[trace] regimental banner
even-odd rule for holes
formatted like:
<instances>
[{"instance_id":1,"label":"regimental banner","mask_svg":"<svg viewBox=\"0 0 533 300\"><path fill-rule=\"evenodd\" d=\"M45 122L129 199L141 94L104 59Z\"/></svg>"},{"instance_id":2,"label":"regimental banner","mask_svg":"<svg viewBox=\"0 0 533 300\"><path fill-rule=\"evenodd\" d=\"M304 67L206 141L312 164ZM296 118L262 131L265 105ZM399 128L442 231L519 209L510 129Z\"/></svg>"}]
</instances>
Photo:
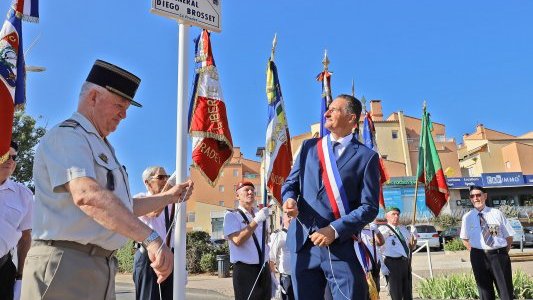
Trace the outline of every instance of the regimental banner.
<instances>
[{"instance_id":1,"label":"regimental banner","mask_svg":"<svg viewBox=\"0 0 533 300\"><path fill-rule=\"evenodd\" d=\"M210 31L221 32L222 28L221 17L221 0L152 0L151 12L156 14L174 19L176 19L185 24L199 27Z\"/></svg>"},{"instance_id":2,"label":"regimental banner","mask_svg":"<svg viewBox=\"0 0 533 300\"><path fill-rule=\"evenodd\" d=\"M440 160L431 132L433 128L429 113L426 111L426 107L424 104L421 128L421 135L419 147L419 156L417 168L417 180L424 184L425 189L426 203L427 207L433 212L435 216L438 216L442 208L449 199L449 191Z\"/></svg>"},{"instance_id":3,"label":"regimental banner","mask_svg":"<svg viewBox=\"0 0 533 300\"><path fill-rule=\"evenodd\" d=\"M267 69L266 90L268 102L268 122L266 135L265 176L268 188L280 205L282 204L281 191L281 187L290 172L292 160L292 155L289 132L282 94L278 76L277 68L272 58L268 60Z\"/></svg>"},{"instance_id":4,"label":"regimental banner","mask_svg":"<svg viewBox=\"0 0 533 300\"><path fill-rule=\"evenodd\" d=\"M195 77L194 90L192 95L189 116L189 132L192 139L192 158L193 162L199 169L211 186L215 186L220 174L221 169L230 161L233 153L233 147L232 140L227 118L225 105L219 81L218 73L216 68L208 32L204 29L196 42L196 51L197 73Z\"/></svg>"},{"instance_id":5,"label":"regimental banner","mask_svg":"<svg viewBox=\"0 0 533 300\"><path fill-rule=\"evenodd\" d=\"M25 102L25 67L22 38L22 20L38 22L38 9L37 0L15 0L0 31L0 163L5 162L8 158L12 134L13 118L15 109L23 107Z\"/></svg>"}]
</instances>

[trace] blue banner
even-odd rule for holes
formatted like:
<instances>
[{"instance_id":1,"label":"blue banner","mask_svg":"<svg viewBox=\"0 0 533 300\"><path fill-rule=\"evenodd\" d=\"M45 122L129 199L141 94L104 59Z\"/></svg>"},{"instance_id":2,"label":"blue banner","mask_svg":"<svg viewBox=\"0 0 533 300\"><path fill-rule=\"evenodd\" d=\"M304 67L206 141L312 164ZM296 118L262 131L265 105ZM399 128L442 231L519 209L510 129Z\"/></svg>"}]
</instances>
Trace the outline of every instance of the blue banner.
<instances>
[{"instance_id":1,"label":"blue banner","mask_svg":"<svg viewBox=\"0 0 533 300\"><path fill-rule=\"evenodd\" d=\"M496 186L511 186L524 185L524 175L520 172L511 172L507 173L482 173L483 186L489 187Z\"/></svg>"}]
</instances>

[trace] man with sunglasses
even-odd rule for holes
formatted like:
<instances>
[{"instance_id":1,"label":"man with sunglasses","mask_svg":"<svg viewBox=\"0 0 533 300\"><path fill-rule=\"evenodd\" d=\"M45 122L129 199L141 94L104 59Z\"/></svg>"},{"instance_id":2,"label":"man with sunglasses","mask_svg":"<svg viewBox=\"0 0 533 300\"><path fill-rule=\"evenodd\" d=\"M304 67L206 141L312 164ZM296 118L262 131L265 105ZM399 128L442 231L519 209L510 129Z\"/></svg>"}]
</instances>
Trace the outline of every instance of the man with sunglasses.
<instances>
[{"instance_id":1,"label":"man with sunglasses","mask_svg":"<svg viewBox=\"0 0 533 300\"><path fill-rule=\"evenodd\" d=\"M464 244L470 252L470 259L479 294L481 300L495 299L494 285L495 283L501 300L509 299L513 299L513 289L511 263L508 253L511 247L514 231L505 216L500 210L486 206L487 194L485 188L478 186L470 186L470 199L474 208L463 216L460 236Z\"/></svg>"},{"instance_id":2,"label":"man with sunglasses","mask_svg":"<svg viewBox=\"0 0 533 300\"><path fill-rule=\"evenodd\" d=\"M160 286L157 283L157 276L150 266L151 261L145 248L140 243L135 243L134 265L133 278L135 286L137 300L172 300L173 294L173 272L162 282ZM174 208L171 203L163 208L139 217L140 220L158 233L162 237L166 237L165 242L169 247L173 244L174 230L172 230L172 221L174 218ZM140 193L134 196L140 198L159 194L169 187L167 183L169 177L163 167L157 166L152 166L145 169L142 175L142 179L147 189L147 193ZM161 299L159 293L161 288Z\"/></svg>"},{"instance_id":3,"label":"man with sunglasses","mask_svg":"<svg viewBox=\"0 0 533 300\"><path fill-rule=\"evenodd\" d=\"M35 155L33 172L35 185L35 194L32 245L25 263L22 300L45 299L115 299L115 278L117 263L114 253L131 239L140 243L146 248L158 282L164 281L173 270L173 255L169 247L165 245L160 235L136 217L189 198L193 185L191 181L177 184L167 191L141 199L131 197L126 169L119 161L108 137L125 117L130 105L142 107L134 98L141 79L122 68L98 59L92 67L81 89L77 111L68 119L50 129L41 140Z\"/></svg>"},{"instance_id":4,"label":"man with sunglasses","mask_svg":"<svg viewBox=\"0 0 533 300\"><path fill-rule=\"evenodd\" d=\"M33 196L31 191L25 186L8 178L15 172L18 147L15 142L11 142L9 153L6 161L0 164L0 300L10 300L14 299L14 294L20 295L21 281L25 259L31 243L31 230L32 204ZM17 252L17 266L13 263L11 252L16 246Z\"/></svg>"}]
</instances>

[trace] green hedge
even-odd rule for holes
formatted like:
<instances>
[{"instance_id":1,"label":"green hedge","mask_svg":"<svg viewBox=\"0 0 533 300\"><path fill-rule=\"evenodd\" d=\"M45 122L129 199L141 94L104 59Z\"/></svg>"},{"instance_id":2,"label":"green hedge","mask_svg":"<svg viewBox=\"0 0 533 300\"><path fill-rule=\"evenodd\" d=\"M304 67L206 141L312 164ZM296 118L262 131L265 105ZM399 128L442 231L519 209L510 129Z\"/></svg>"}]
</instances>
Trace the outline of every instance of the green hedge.
<instances>
[{"instance_id":1,"label":"green hedge","mask_svg":"<svg viewBox=\"0 0 533 300\"><path fill-rule=\"evenodd\" d=\"M444 246L444 250L447 251L459 251L466 250L466 248L463 243L461 239L453 239L453 240L446 242Z\"/></svg>"},{"instance_id":2,"label":"green hedge","mask_svg":"<svg viewBox=\"0 0 533 300\"><path fill-rule=\"evenodd\" d=\"M132 273L133 271L133 250L132 252L133 246L133 241L129 240L128 243L117 251L116 256L118 260L118 271L121 273Z\"/></svg>"},{"instance_id":3,"label":"green hedge","mask_svg":"<svg viewBox=\"0 0 533 300\"><path fill-rule=\"evenodd\" d=\"M213 246L210 241L210 237L207 232L199 231L193 231L186 234L186 266L189 273L215 272L217 269L216 255L229 254L229 249L227 243L221 246ZM116 255L119 264L118 268L120 273L133 273L133 242L129 241L127 244L117 251Z\"/></svg>"},{"instance_id":4,"label":"green hedge","mask_svg":"<svg viewBox=\"0 0 533 300\"><path fill-rule=\"evenodd\" d=\"M434 278L421 281L418 285L417 290L421 298L428 299L479 299L477 288L473 274L453 274L451 275L439 276ZM521 271L516 271L513 275L514 298L519 299L533 299L533 277Z\"/></svg>"}]
</instances>

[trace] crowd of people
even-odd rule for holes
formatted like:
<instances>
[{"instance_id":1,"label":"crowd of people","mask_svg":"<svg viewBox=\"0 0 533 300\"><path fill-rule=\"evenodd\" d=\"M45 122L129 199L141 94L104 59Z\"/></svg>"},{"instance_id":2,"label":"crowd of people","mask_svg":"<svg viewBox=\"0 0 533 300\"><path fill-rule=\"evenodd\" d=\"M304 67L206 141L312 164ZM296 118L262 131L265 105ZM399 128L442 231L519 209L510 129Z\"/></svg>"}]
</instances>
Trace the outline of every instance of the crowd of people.
<instances>
[{"instance_id":1,"label":"crowd of people","mask_svg":"<svg viewBox=\"0 0 533 300\"><path fill-rule=\"evenodd\" d=\"M33 168L35 195L25 186L10 179L16 167L18 146L12 142L7 160L0 165L0 299L115 299L115 277L117 261L113 254L130 239L135 241L134 278L137 299L172 299L173 249L172 223L175 204L187 200L195 188L193 182L171 183L165 169L159 166L149 167L141 174L147 192L131 196L126 168L119 162L107 137L116 130L130 106L142 106L134 98L141 80L131 72L97 59L81 89L77 111L69 118L50 129L42 139L36 151ZM282 228L270 234L269 207L257 208L253 183L241 180L235 189L239 206L224 215L224 235L229 243L235 299L269 299L277 294L283 299L378 299L380 287L380 273L384 275L391 299L412 299L411 254L416 245L416 232L399 223L401 210L390 207L386 213L386 224L377 225L379 182L379 154L359 143L351 131L360 122L361 102L351 95L339 95L330 105L324 116L329 135L304 141L290 173L282 188L283 208ZM485 206L487 194L483 187L473 186L469 192L474 208L463 216L461 238L470 252L472 266L481 299L495 299L494 284L501 299L512 299L513 292L509 251L514 231L500 210ZM17 264L12 258L16 250Z\"/></svg>"}]
</instances>

